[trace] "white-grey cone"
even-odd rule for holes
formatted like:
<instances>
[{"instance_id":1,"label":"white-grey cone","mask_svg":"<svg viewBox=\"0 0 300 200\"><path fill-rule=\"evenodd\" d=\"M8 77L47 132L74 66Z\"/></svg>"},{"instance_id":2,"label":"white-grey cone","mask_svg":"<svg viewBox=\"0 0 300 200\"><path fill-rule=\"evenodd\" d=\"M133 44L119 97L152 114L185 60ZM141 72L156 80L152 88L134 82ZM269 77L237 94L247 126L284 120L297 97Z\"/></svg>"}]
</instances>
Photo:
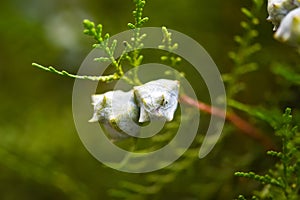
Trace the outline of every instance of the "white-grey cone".
<instances>
[{"instance_id":1,"label":"white-grey cone","mask_svg":"<svg viewBox=\"0 0 300 200\"><path fill-rule=\"evenodd\" d=\"M298 46L300 43L300 8L297 8L290 12L289 13L282 21L278 29L274 35L274 38L282 42L287 43L294 46Z\"/></svg>"}]
</instances>

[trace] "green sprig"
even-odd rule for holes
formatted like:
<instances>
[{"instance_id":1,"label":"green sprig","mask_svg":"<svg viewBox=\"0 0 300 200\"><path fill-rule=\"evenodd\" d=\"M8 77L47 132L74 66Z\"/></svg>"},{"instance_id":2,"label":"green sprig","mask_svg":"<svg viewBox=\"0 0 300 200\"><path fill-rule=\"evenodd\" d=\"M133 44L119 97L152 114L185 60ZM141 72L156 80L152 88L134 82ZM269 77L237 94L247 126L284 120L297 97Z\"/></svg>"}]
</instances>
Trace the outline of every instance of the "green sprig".
<instances>
[{"instance_id":1,"label":"green sprig","mask_svg":"<svg viewBox=\"0 0 300 200\"><path fill-rule=\"evenodd\" d=\"M159 45L158 48L163 50L167 50L168 52L168 54L164 56L161 56L161 60L164 61L169 61L171 65L173 67L177 65L181 62L181 57L175 55L174 52L174 51L178 49L178 43L173 43L172 38L172 33L169 32L166 27L163 26L162 29L163 36L162 45Z\"/></svg>"},{"instance_id":2,"label":"green sprig","mask_svg":"<svg viewBox=\"0 0 300 200\"><path fill-rule=\"evenodd\" d=\"M135 22L133 23L128 23L128 28L133 29L141 28L149 19L148 17L143 17L143 10L146 3L146 1L144 0L134 0L135 8L135 9L132 13L134 17Z\"/></svg>"},{"instance_id":3,"label":"green sprig","mask_svg":"<svg viewBox=\"0 0 300 200\"><path fill-rule=\"evenodd\" d=\"M117 43L117 40L113 40L111 44L112 45L109 45L110 37L109 33L104 34L104 38L102 35L103 35L103 28L102 24L95 25L94 22L88 21L90 20L85 19L83 22L84 29L83 33L93 37L97 42L97 43L93 45L94 48L98 48L103 50L107 55L107 57L105 57L95 58L96 61L104 62L110 61L115 68L118 79L120 79L124 74L121 64L114 58L114 54Z\"/></svg>"},{"instance_id":4,"label":"green sprig","mask_svg":"<svg viewBox=\"0 0 300 200\"><path fill-rule=\"evenodd\" d=\"M64 70L60 71L51 66L47 67L44 66L36 63L32 63L33 66L37 67L46 71L48 71L56 74L73 78L80 79L95 81L107 82L115 80L118 80L119 78L118 74L114 74L105 76L96 76L82 75L78 75L72 74Z\"/></svg>"},{"instance_id":5,"label":"green sprig","mask_svg":"<svg viewBox=\"0 0 300 200\"><path fill-rule=\"evenodd\" d=\"M292 112L290 108L286 108L284 114L279 118L274 118L274 121L269 124L273 126L275 131L275 135L281 138L282 142L282 152L272 151L268 151L267 154L279 159L276 165L275 169L269 171L269 174L265 175L259 175L253 172L236 172L235 175L237 176L249 178L257 181L265 185L269 185L271 186L267 193L263 191L265 197L270 198L268 197L274 196L275 190L272 186L279 188L279 192L280 196L278 199L282 199L283 196L287 200L295 200L299 198L298 194L300 191L300 164L299 141L300 135L298 131L298 127L293 124L293 118L291 114Z\"/></svg>"},{"instance_id":6,"label":"green sprig","mask_svg":"<svg viewBox=\"0 0 300 200\"><path fill-rule=\"evenodd\" d=\"M107 32L103 38L102 33L102 27L104 27L100 24L96 25L92 22L87 19L83 21L84 30L84 34L91 36L95 39L97 43L93 45L94 48L98 48L103 50L107 55L106 57L101 57L93 59L96 61L102 62L106 62L110 61L115 68L116 72L110 75L100 76L78 75L72 74L64 70L60 71L51 66L47 67L44 66L36 63L32 63L32 65L41 69L60 75L78 79L82 79L95 81L108 82L122 78L124 74L121 64L114 57L114 53L117 43L116 39L112 41L111 45L109 45L109 40L110 36Z\"/></svg>"},{"instance_id":7,"label":"green sprig","mask_svg":"<svg viewBox=\"0 0 300 200\"><path fill-rule=\"evenodd\" d=\"M102 56L94 59L94 61L101 62L110 62L115 68L115 73L110 75L102 76L98 76L78 75L72 74L66 71L60 71L51 66L47 67L41 65L36 63L32 63L32 65L41 69L64 76L80 79L84 79L96 81L108 82L114 80L123 79L130 84L135 85L140 85L141 83L139 79L137 74L138 68L141 64L143 59L143 55L140 55L140 51L143 47L143 40L146 36L146 34L140 34L140 28L150 19L147 17L143 17L143 11L146 1L144 0L134 0L135 10L133 11L134 23L129 23L128 26L130 29L134 29L134 33L131 39L132 43L125 42L126 49L121 56L117 59L114 58L115 51L118 41L116 40L110 41L110 33L103 33L103 25L101 24L95 25L95 23L87 19L84 20L83 23L84 28L83 33L92 37L97 42L93 46L93 48L99 48L105 52L106 56ZM130 65L135 68L133 71L133 77L125 77L122 65L122 61L124 58L128 60ZM133 51L130 53L125 53L125 52Z\"/></svg>"},{"instance_id":8,"label":"green sprig","mask_svg":"<svg viewBox=\"0 0 300 200\"><path fill-rule=\"evenodd\" d=\"M146 1L144 0L133 0L134 4L135 4L135 8L132 13L134 18L134 23L129 22L128 24L128 28L133 30L133 36L130 41L131 42L125 41L124 44L126 47L126 52L130 52L129 53L125 53L124 57L134 69L129 74L134 85L140 85L142 84L138 76L138 68L142 63L144 57L140 54L141 50L144 46L143 41L146 37L148 35L144 34L141 34L140 29L149 19L148 17L143 17L143 12Z\"/></svg>"},{"instance_id":9,"label":"green sprig","mask_svg":"<svg viewBox=\"0 0 300 200\"><path fill-rule=\"evenodd\" d=\"M235 51L230 51L228 54L229 58L232 60L234 65L230 73L224 74L222 75L223 79L227 84L227 91L226 96L231 99L241 91L245 89L245 83L240 78L244 75L250 72L257 70L258 66L257 63L250 61L250 58L261 49L261 45L254 40L258 37L258 32L256 29L259 23L259 19L256 17L261 10L262 0L253 0L253 5L251 9L243 8L242 7L241 11L247 19L243 21L240 24L243 30L243 33L234 37L234 41L237 43L238 47Z\"/></svg>"},{"instance_id":10,"label":"green sprig","mask_svg":"<svg viewBox=\"0 0 300 200\"><path fill-rule=\"evenodd\" d=\"M104 39L103 40L102 33L102 24L97 24L99 25L95 26L94 22L89 21L91 20L85 19L83 22L84 29L83 33L90 36L94 37L94 38L98 43L102 43ZM106 34L106 39L107 37L108 36L110 36Z\"/></svg>"},{"instance_id":11,"label":"green sprig","mask_svg":"<svg viewBox=\"0 0 300 200\"><path fill-rule=\"evenodd\" d=\"M272 67L271 69L274 74L279 75L283 78L291 83L299 86L300 84L300 74L295 71L295 70L288 66L281 63L275 63Z\"/></svg>"},{"instance_id":12,"label":"green sprig","mask_svg":"<svg viewBox=\"0 0 300 200\"><path fill-rule=\"evenodd\" d=\"M173 52L178 49L178 43L173 43L172 38L172 33L168 31L167 27L166 29L163 25L162 30L163 35L162 44L158 46L159 49L168 51L167 52L167 54L162 56L160 58L162 62L167 62L173 67L177 66L182 61L181 57L178 56ZM183 72L179 73L174 73L173 69L172 71L166 71L165 74L168 75L174 75L176 80L179 80L185 76L185 75Z\"/></svg>"},{"instance_id":13,"label":"green sprig","mask_svg":"<svg viewBox=\"0 0 300 200\"><path fill-rule=\"evenodd\" d=\"M280 179L279 180L275 178L272 178L270 175L266 174L268 175L264 175L262 176L257 174L253 172L236 172L234 175L236 176L249 178L260 182L263 184L269 184L279 187L284 188L284 186Z\"/></svg>"}]
</instances>

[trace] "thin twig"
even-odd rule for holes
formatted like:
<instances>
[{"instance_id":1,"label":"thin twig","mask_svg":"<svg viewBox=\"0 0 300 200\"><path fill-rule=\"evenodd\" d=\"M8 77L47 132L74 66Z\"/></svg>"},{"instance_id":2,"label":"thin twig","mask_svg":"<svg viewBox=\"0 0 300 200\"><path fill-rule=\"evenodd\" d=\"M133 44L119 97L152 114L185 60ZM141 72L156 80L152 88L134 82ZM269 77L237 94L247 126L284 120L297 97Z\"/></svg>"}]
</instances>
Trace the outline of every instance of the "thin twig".
<instances>
[{"instance_id":1,"label":"thin twig","mask_svg":"<svg viewBox=\"0 0 300 200\"><path fill-rule=\"evenodd\" d=\"M224 117L240 130L246 135L261 143L266 149L276 149L276 148L272 140L268 137L263 134L260 130L256 128L248 122L233 112L228 112L226 113L225 111L218 108L213 107L200 101L192 99L192 98L186 95L182 95L180 98L180 101L189 105L197 108L201 111L220 117Z\"/></svg>"},{"instance_id":2,"label":"thin twig","mask_svg":"<svg viewBox=\"0 0 300 200\"><path fill-rule=\"evenodd\" d=\"M72 74L64 70L60 71L51 66L47 67L44 66L36 63L32 63L33 66L37 67L46 71L47 71L64 76L65 76L78 79L90 80L95 81L99 81L106 82L120 79L120 77L117 73L111 74L113 75L98 76L80 75Z\"/></svg>"}]
</instances>

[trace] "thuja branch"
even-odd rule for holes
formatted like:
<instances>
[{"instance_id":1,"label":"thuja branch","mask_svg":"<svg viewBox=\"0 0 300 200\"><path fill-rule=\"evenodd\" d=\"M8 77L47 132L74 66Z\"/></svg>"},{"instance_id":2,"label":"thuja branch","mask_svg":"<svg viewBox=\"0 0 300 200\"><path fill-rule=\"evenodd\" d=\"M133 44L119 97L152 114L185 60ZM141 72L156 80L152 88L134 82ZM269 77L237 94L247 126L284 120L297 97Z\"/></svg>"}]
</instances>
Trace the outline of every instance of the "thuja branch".
<instances>
[{"instance_id":1,"label":"thuja branch","mask_svg":"<svg viewBox=\"0 0 300 200\"><path fill-rule=\"evenodd\" d=\"M96 25L92 22L88 20L84 20L83 22L84 28L85 28L83 32L88 35L93 37L96 41L97 43L93 45L94 48L98 48L102 50L106 53L107 56L103 57L95 58L94 61L105 62L110 61L113 67L114 65L115 69L115 73L109 75L101 76L78 75L72 74L66 71L60 71L51 66L47 67L44 66L36 63L32 63L32 65L41 69L57 74L73 78L90 80L95 81L107 82L115 80L118 80L122 78L124 74L120 61L122 58L121 56L118 61L114 57L114 53L117 43L116 39L115 41L114 39L110 45L109 42L110 36L107 32L103 37L102 25L100 24ZM123 78L126 80L126 77Z\"/></svg>"},{"instance_id":2,"label":"thuja branch","mask_svg":"<svg viewBox=\"0 0 300 200\"><path fill-rule=\"evenodd\" d=\"M270 125L275 129L275 135L280 137L282 141L282 149L280 152L274 151L268 151L267 154L273 156L278 160L276 164L274 169L268 170L268 174L264 175L259 175L254 172L236 172L235 174L236 176L249 178L257 181L264 185L264 187L261 191L257 191L256 194L263 199L279 199L294 200L299 199L300 183L300 169L299 146L299 136L298 128L293 119L290 108L286 108L285 113L279 118L275 118Z\"/></svg>"},{"instance_id":3,"label":"thuja branch","mask_svg":"<svg viewBox=\"0 0 300 200\"><path fill-rule=\"evenodd\" d=\"M72 74L64 70L60 71L51 66L47 67L41 65L36 63L32 63L33 66L37 67L46 71L47 71L64 76L65 76L78 79L83 79L87 80L98 81L107 82L120 79L121 78L117 73L111 74L113 75L100 76L96 76L82 75L78 75Z\"/></svg>"},{"instance_id":4,"label":"thuja branch","mask_svg":"<svg viewBox=\"0 0 300 200\"><path fill-rule=\"evenodd\" d=\"M102 37L103 33L103 28L102 24L95 25L94 22L92 22L87 19L83 21L84 28L84 34L91 36L98 42L92 46L95 48L98 48L103 50L107 55L107 57L104 57L96 58L93 60L102 62L105 61L110 61L115 68L116 69L116 73L119 77L119 78L123 76L124 73L120 62L122 58L121 56L117 61L114 57L114 52L117 44L117 40L113 40L111 44L112 45L109 45L110 37L109 33L104 34Z\"/></svg>"},{"instance_id":5,"label":"thuja branch","mask_svg":"<svg viewBox=\"0 0 300 200\"><path fill-rule=\"evenodd\" d=\"M148 17L143 17L143 10L146 3L146 1L144 0L134 0L135 8L136 9L132 12L135 22L133 23L128 23L128 27L131 29L137 29L142 27L149 19Z\"/></svg>"},{"instance_id":6,"label":"thuja branch","mask_svg":"<svg viewBox=\"0 0 300 200\"><path fill-rule=\"evenodd\" d=\"M133 0L134 4L135 4L135 8L132 13L132 14L134 18L134 22L130 22L127 24L128 28L133 30L133 36L130 40L130 42L126 41L125 42L126 47L128 54L127 52L125 56L124 57L129 63L133 68L132 72L129 72L135 85L140 85L142 84L138 76L138 69L141 64L143 60L143 55L140 54L141 50L143 47L143 40L146 36L146 34L141 34L140 29L149 19L148 17L143 17L143 12L146 1L144 0Z\"/></svg>"},{"instance_id":7,"label":"thuja branch","mask_svg":"<svg viewBox=\"0 0 300 200\"><path fill-rule=\"evenodd\" d=\"M243 133L257 141L261 143L265 148L270 149L275 149L275 145L273 144L272 140L267 137L258 129L254 127L249 123L233 112L228 112L224 115L225 111L221 109L213 107L200 101L192 99L192 98L186 95L181 95L180 97L180 101L191 106L195 107L201 111L220 117L224 117L234 125L237 128L243 132L241 133Z\"/></svg>"}]
</instances>

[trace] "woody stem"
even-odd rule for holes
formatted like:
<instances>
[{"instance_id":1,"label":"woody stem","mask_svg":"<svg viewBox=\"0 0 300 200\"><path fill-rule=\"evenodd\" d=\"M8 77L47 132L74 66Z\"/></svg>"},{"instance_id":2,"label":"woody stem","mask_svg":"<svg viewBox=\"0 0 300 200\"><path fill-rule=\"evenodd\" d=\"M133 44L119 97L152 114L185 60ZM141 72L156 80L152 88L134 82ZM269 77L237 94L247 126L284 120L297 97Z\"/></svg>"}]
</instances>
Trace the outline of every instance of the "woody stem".
<instances>
[{"instance_id":1,"label":"woody stem","mask_svg":"<svg viewBox=\"0 0 300 200\"><path fill-rule=\"evenodd\" d=\"M259 142L267 149L276 149L276 148L272 140L268 137L263 134L262 131L256 128L248 122L239 116L235 113L231 111L226 113L225 118L229 121L244 134ZM200 101L193 99L190 97L186 95L182 95L181 94L180 99L181 102L191 106L195 107L201 111L220 117L224 117L224 115L225 111L218 108L213 107Z\"/></svg>"}]
</instances>

